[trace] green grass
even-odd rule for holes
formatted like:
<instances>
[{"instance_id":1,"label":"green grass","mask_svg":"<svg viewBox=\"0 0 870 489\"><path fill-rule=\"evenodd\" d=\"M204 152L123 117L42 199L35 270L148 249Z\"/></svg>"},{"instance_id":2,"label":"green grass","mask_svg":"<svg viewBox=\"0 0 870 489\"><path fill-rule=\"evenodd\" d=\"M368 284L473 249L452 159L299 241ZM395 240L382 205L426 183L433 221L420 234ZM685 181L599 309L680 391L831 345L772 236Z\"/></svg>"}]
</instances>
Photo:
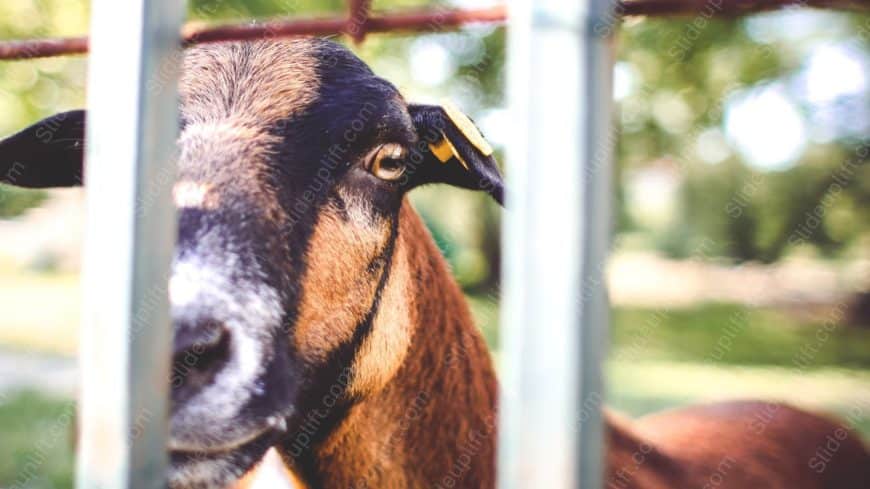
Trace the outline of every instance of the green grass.
<instances>
[{"instance_id":1,"label":"green grass","mask_svg":"<svg viewBox=\"0 0 870 489\"><path fill-rule=\"evenodd\" d=\"M656 310L637 308L619 308L614 311L611 354L615 359L634 360L656 360L713 363L728 365L763 365L807 369L830 367L870 368L870 330L846 327L838 324L842 314L835 310L816 318L807 320L780 310L750 309L743 306L727 304L710 304L686 309Z\"/></svg>"},{"instance_id":2,"label":"green grass","mask_svg":"<svg viewBox=\"0 0 870 489\"><path fill-rule=\"evenodd\" d=\"M27 210L38 205L44 201L46 197L46 191L20 188L4 184L0 184L0 218L6 218L15 217Z\"/></svg>"},{"instance_id":3,"label":"green grass","mask_svg":"<svg viewBox=\"0 0 870 489\"><path fill-rule=\"evenodd\" d=\"M771 309L754 309L732 304L707 304L694 307L665 310L617 307L612 313L611 346L606 371L607 404L613 408L635 416L683 405L729 399L762 399L783 401L809 409L845 417L856 410L862 413L853 419L857 427L870 441L870 330L846 327L838 324L840 315L836 310L809 315ZM478 324L491 347L497 346L498 314L496 302L487 297L471 297L469 301Z\"/></svg>"},{"instance_id":4,"label":"green grass","mask_svg":"<svg viewBox=\"0 0 870 489\"><path fill-rule=\"evenodd\" d=\"M805 408L850 419L870 441L870 330L838 325L842 313L834 310L810 316L771 309L753 309L733 304L709 304L691 308L667 310L636 308L618 308L613 312L612 345L606 371L609 405L634 416L692 403L751 398L782 401Z\"/></svg>"},{"instance_id":5,"label":"green grass","mask_svg":"<svg viewBox=\"0 0 870 489\"><path fill-rule=\"evenodd\" d=\"M73 460L73 403L68 400L55 399L32 393L0 394L0 487L22 489L72 488Z\"/></svg>"},{"instance_id":6,"label":"green grass","mask_svg":"<svg viewBox=\"0 0 870 489\"><path fill-rule=\"evenodd\" d=\"M835 310L825 314L818 314L811 319L775 309L754 309L732 304L705 304L689 308L657 309L626 307L616 307L612 313L610 358L619 361L668 361L713 363L725 366L736 365L777 366L803 370L827 367L870 368L870 330L839 325L840 314ZM471 296L469 300L473 314L491 348L498 349L498 304L488 296Z\"/></svg>"}]
</instances>

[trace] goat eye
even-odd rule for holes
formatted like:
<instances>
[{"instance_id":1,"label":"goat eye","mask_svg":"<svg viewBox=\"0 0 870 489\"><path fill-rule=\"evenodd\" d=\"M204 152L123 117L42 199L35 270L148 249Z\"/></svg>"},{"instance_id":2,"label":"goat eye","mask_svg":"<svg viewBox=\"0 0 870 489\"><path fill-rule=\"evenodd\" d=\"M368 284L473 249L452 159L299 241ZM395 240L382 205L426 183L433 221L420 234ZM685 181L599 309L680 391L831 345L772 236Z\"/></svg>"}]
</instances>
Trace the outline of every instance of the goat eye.
<instances>
[{"instance_id":1,"label":"goat eye","mask_svg":"<svg viewBox=\"0 0 870 489\"><path fill-rule=\"evenodd\" d=\"M402 145L394 143L381 145L375 152L370 164L369 169L372 174L385 181L394 181L400 178L404 173L406 168L405 161L407 154L407 150Z\"/></svg>"}]
</instances>

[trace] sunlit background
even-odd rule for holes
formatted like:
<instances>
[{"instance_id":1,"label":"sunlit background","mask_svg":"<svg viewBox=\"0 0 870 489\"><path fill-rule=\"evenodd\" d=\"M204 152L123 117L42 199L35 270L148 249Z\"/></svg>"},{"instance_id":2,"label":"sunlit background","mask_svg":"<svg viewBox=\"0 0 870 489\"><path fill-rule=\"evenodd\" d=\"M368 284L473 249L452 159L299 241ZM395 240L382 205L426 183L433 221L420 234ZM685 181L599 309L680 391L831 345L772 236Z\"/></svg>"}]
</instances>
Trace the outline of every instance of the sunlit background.
<instances>
[{"instance_id":1,"label":"sunlit background","mask_svg":"<svg viewBox=\"0 0 870 489\"><path fill-rule=\"evenodd\" d=\"M609 269L610 293L614 306L611 355L607 365L608 404L633 415L692 402L739 397L779 399L838 414L870 436L870 168L867 164L870 139L870 15L793 9L734 20L628 19L616 33L614 86L617 189L613 254ZM36 192L0 187L0 487L70 487L72 466L71 409L76 387L75 357L80 298L78 278L83 214L82 190ZM495 146L503 150L509 126L503 93L505 30L491 27L470 27L459 32L418 35L373 35L355 49L379 74L395 83L409 99L424 102L448 97L472 115ZM413 199L449 261L496 356L498 352L499 209L483 197L466 191L436 187L414 191ZM85 106L85 57L0 63L0 135L6 135L55 112ZM0 0L0 39L86 34L89 4L81 0ZM189 17L206 21L343 12L345 0L190 0ZM375 7L382 10L438 4L474 7L494 4L487 1L376 0Z\"/></svg>"}]
</instances>

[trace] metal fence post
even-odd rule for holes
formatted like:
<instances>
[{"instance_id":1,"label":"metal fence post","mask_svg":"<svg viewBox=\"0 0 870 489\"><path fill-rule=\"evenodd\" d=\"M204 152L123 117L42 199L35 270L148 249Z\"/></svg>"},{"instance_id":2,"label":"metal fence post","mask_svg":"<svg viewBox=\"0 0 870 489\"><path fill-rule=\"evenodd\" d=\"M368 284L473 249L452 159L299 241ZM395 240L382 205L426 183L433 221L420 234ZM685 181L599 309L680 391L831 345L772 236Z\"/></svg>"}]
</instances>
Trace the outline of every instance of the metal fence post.
<instances>
[{"instance_id":1,"label":"metal fence post","mask_svg":"<svg viewBox=\"0 0 870 489\"><path fill-rule=\"evenodd\" d=\"M509 92L514 128L508 155L507 179L509 183L504 238L505 267L502 322L504 329L499 482L500 488L601 488L603 459L602 388L601 367L607 330L608 310L603 274L610 229L610 156L611 64L606 41L612 27L612 0L542 0L512 3L509 18Z\"/></svg>"},{"instance_id":2,"label":"metal fence post","mask_svg":"<svg viewBox=\"0 0 870 489\"><path fill-rule=\"evenodd\" d=\"M82 382L79 417L80 431L76 484L80 488L165 488L165 442L171 332L168 313L167 273L174 244L175 222L170 189L175 177L174 158L178 119L176 89L180 47L179 34L185 2L176 0L96 0L92 1L91 52L89 61L86 178L87 219L83 269L84 305L80 355Z\"/></svg>"}]
</instances>

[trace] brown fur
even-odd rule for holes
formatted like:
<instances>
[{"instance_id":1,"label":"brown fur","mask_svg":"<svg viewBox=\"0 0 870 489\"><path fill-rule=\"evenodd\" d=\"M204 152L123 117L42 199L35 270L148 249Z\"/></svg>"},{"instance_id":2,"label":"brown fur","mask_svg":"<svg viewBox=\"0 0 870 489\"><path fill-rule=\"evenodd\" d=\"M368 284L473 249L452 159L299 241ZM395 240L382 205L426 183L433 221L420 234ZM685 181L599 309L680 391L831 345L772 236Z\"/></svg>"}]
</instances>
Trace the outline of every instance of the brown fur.
<instances>
[{"instance_id":1,"label":"brown fur","mask_svg":"<svg viewBox=\"0 0 870 489\"><path fill-rule=\"evenodd\" d=\"M304 39L225 43L204 45L188 50L184 58L183 70L180 85L180 95L187 119L194 123L232 119L237 126L261 127L287 118L299 112L314 101L318 94L319 80L315 69L317 61L313 55L311 41Z\"/></svg>"},{"instance_id":2,"label":"brown fur","mask_svg":"<svg viewBox=\"0 0 870 489\"><path fill-rule=\"evenodd\" d=\"M306 274L301 281L303 291L294 338L294 344L302 357L310 361L323 362L337 346L350 340L354 328L372 304L377 286L377 278L383 267L373 271L367 270L368 266L386 244L390 231L388 221L370 222L365 214L348 223L340 210L328 206L319 213L310 242L307 258L308 265Z\"/></svg>"},{"instance_id":3,"label":"brown fur","mask_svg":"<svg viewBox=\"0 0 870 489\"><path fill-rule=\"evenodd\" d=\"M391 279L384 292L384 299L371 334L355 362L355 376L350 389L363 396L317 451L322 487L361 488L395 488L452 486L445 478L454 477L456 487L491 488L494 484L496 382L486 345L474 326L464 298L420 219L406 201L402 208ZM457 345L461 355L449 355Z\"/></svg>"},{"instance_id":4,"label":"brown fur","mask_svg":"<svg viewBox=\"0 0 870 489\"><path fill-rule=\"evenodd\" d=\"M390 276L382 293L380 306L375 316L371 333L362 345L359 353L353 364L354 375L348 391L352 395L360 396L370 392L376 392L385 387L392 379L405 360L413 336L414 325L420 325L422 318L417 310L419 289L414 288L413 265L412 259L408 254L408 243L400 239L396 244Z\"/></svg>"},{"instance_id":5,"label":"brown fur","mask_svg":"<svg viewBox=\"0 0 870 489\"><path fill-rule=\"evenodd\" d=\"M825 418L781 404L758 402L726 402L664 412L638 419L632 423L626 423L609 416L607 466L605 485L606 489L663 489L667 488L732 489L757 488L780 489L855 489L864 488L870 479L870 457L857 432ZM827 436L846 435L825 467L810 464L816 452L828 442Z\"/></svg>"}]
</instances>

